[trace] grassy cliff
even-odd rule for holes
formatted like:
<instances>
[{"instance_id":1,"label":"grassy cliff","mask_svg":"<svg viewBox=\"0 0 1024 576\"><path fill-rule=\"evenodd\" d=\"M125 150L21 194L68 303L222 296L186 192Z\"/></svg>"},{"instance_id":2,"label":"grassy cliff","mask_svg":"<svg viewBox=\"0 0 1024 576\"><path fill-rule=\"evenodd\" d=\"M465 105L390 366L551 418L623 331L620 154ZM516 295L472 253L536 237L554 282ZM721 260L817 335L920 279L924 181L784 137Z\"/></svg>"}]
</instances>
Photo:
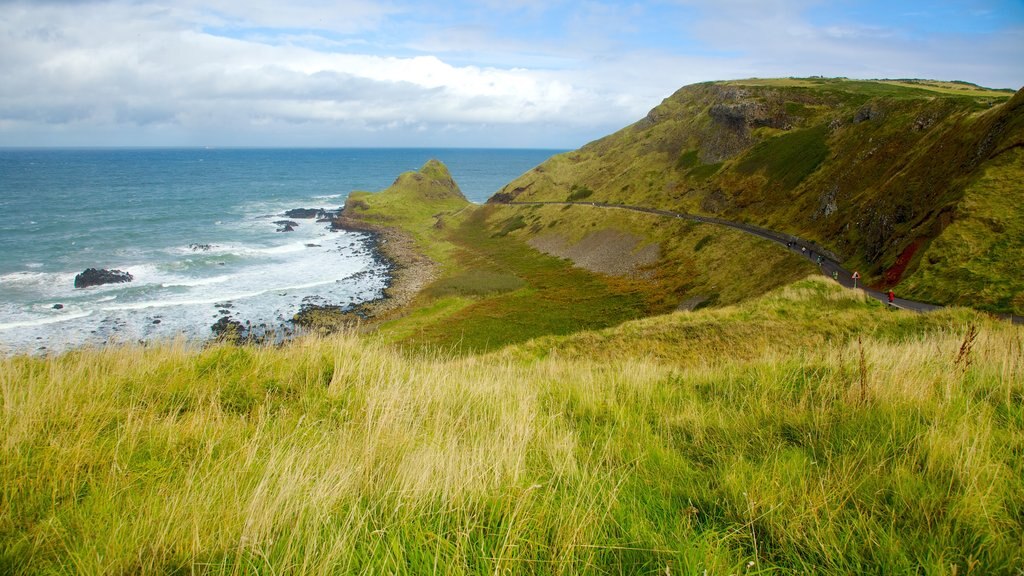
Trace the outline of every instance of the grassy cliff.
<instances>
[{"instance_id":1,"label":"grassy cliff","mask_svg":"<svg viewBox=\"0 0 1024 576\"><path fill-rule=\"evenodd\" d=\"M679 313L561 337L550 336L486 354L411 353L350 333L302 339L282 348L221 345L197 348L180 343L76 351L56 358L8 358L0 363L0 573L205 574L267 573L467 574L906 573L1009 573L1024 563L1024 362L1020 329L959 308L925 316L894 312L823 280L804 280L735 307Z\"/></svg>"},{"instance_id":2,"label":"grassy cliff","mask_svg":"<svg viewBox=\"0 0 1024 576\"><path fill-rule=\"evenodd\" d=\"M783 79L706 83L684 87L635 124L573 152L555 157L506 186L493 200L557 200L583 199L688 211L752 223L812 239L839 255L850 268L860 269L875 286L894 287L901 294L942 303L964 303L994 311L1024 313L1024 280L1017 267L1024 229L1019 223L1024 191L1017 184L1024 176L1020 153L1024 140L1024 92L993 91L965 84L918 81L859 81L824 79Z\"/></svg>"}]
</instances>

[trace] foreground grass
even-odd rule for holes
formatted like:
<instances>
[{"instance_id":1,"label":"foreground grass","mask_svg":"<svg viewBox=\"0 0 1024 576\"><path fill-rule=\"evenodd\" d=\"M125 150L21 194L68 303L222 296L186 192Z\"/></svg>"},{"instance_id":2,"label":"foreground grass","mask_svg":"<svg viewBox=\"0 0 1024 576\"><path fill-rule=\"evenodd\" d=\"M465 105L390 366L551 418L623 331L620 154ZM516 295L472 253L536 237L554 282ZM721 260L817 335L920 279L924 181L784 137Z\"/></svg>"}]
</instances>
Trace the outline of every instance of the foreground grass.
<instances>
[{"instance_id":1,"label":"foreground grass","mask_svg":"<svg viewBox=\"0 0 1024 576\"><path fill-rule=\"evenodd\" d=\"M180 344L84 351L48 359L14 358L0 362L0 573L702 573L1012 573L1024 560L1024 350L1021 330L963 310L923 317L891 312L820 280L808 280L740 307L667 316L564 339L551 338L485 355L455 357L407 353L348 334L301 340L283 348L215 346L200 350Z\"/></svg>"}]
</instances>

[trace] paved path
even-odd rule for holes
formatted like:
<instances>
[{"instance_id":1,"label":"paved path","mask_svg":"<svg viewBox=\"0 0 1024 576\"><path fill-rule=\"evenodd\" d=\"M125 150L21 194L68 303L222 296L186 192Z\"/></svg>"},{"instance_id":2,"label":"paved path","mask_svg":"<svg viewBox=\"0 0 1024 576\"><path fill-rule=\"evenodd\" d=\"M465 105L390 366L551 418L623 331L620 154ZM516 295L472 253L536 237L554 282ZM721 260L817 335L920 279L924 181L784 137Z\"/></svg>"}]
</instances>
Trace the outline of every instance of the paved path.
<instances>
[{"instance_id":1,"label":"paved path","mask_svg":"<svg viewBox=\"0 0 1024 576\"><path fill-rule=\"evenodd\" d=\"M846 288L860 288L869 296L897 308L919 312L926 312L943 308L940 306L896 297L892 303L888 303L888 294L863 287L854 281L852 272L842 267L836 255L814 243L792 235L743 223L707 216L612 203L586 202L558 202L554 201L522 202L513 201L500 204L519 205L577 205L627 210L729 227L774 242L795 253L800 254L809 260L818 264L823 274L833 279ZM998 316L1017 324L1024 324L1024 317L1006 314Z\"/></svg>"}]
</instances>

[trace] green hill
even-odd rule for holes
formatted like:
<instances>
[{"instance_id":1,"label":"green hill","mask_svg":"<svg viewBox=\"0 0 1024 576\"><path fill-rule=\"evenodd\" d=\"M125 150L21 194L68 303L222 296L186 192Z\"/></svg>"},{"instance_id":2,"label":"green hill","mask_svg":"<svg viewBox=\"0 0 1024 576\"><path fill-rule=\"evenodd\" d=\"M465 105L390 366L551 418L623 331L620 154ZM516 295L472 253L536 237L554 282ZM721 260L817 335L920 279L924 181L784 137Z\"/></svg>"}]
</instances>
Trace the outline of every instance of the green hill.
<instances>
[{"instance_id":1,"label":"green hill","mask_svg":"<svg viewBox=\"0 0 1024 576\"><path fill-rule=\"evenodd\" d=\"M572 152L557 156L506 186L491 201L581 200L628 204L711 215L750 223L812 239L841 257L848 268L860 269L872 285L895 288L902 295L944 304L959 303L994 311L1024 313L1024 276L1018 268L1024 254L1024 189L1019 184L1024 178L1024 92L993 91L966 84L914 80L892 81L856 81L841 79L780 79L706 83L684 87L633 125Z\"/></svg>"},{"instance_id":2,"label":"green hill","mask_svg":"<svg viewBox=\"0 0 1024 576\"><path fill-rule=\"evenodd\" d=\"M347 200L339 225L357 229L370 229L386 235L381 249L399 264L383 312L378 305L373 310L379 338L402 345L469 352L493 349L545 335L559 335L614 326L626 321L677 310L736 303L804 277L816 270L808 262L765 241L720 227L649 215L582 207L473 205L465 201L442 162L431 161L420 170L401 175L391 187L379 192L353 192ZM340 322L334 311L316 310L301 316L303 325L329 327Z\"/></svg>"},{"instance_id":3,"label":"green hill","mask_svg":"<svg viewBox=\"0 0 1024 576\"><path fill-rule=\"evenodd\" d=\"M369 223L391 223L411 230L425 222L430 222L430 216L438 212L462 208L470 205L444 164L437 160L430 160L417 171L411 171L399 175L391 186L380 192L355 191L349 194L342 215L352 221L360 220Z\"/></svg>"}]
</instances>

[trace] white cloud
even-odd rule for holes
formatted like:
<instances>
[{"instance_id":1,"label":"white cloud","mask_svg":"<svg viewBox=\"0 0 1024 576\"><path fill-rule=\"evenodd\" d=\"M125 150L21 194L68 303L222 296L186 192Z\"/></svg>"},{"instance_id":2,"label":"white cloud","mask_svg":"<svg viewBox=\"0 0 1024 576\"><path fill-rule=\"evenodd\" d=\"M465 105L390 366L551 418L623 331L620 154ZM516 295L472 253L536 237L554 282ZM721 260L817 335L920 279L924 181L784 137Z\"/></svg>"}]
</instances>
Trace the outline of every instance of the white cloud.
<instances>
[{"instance_id":1,"label":"white cloud","mask_svg":"<svg viewBox=\"0 0 1024 576\"><path fill-rule=\"evenodd\" d=\"M569 126L589 124L604 104L548 73L523 70L450 65L433 56L389 57L322 51L291 45L271 45L213 35L155 16L147 5L98 4L72 12L57 6L18 6L17 13L0 24L0 44L7 81L0 89L1 115L8 124L20 121L84 126L118 124L127 128L174 123L184 130L207 131L212 125L247 130L279 123L348 123L354 126L393 127L486 123L495 124L546 122ZM307 22L301 11L287 21Z\"/></svg>"},{"instance_id":2,"label":"white cloud","mask_svg":"<svg viewBox=\"0 0 1024 576\"><path fill-rule=\"evenodd\" d=\"M821 74L860 77L933 77L1002 85L1024 78L1024 27L1008 28L979 42L952 35L913 42L897 30L872 22L810 23L804 14L813 1L693 0L681 2L696 12L685 21L660 23L690 43L688 48L651 44L641 48L606 38L633 29L642 37L646 31L630 22L652 7L608 6L595 3L552 5L532 0L514 0L474 11L474 19L444 18L441 27L425 28L409 23L409 8L400 2L306 0L298 3L182 0L170 7L146 2L0 2L0 145L52 143L139 144L149 143L411 145L532 145L575 146L630 123L684 84L713 79ZM530 18L552 18L557 10L567 19L551 27L561 34L528 41L501 20L515 14Z\"/></svg>"}]
</instances>

